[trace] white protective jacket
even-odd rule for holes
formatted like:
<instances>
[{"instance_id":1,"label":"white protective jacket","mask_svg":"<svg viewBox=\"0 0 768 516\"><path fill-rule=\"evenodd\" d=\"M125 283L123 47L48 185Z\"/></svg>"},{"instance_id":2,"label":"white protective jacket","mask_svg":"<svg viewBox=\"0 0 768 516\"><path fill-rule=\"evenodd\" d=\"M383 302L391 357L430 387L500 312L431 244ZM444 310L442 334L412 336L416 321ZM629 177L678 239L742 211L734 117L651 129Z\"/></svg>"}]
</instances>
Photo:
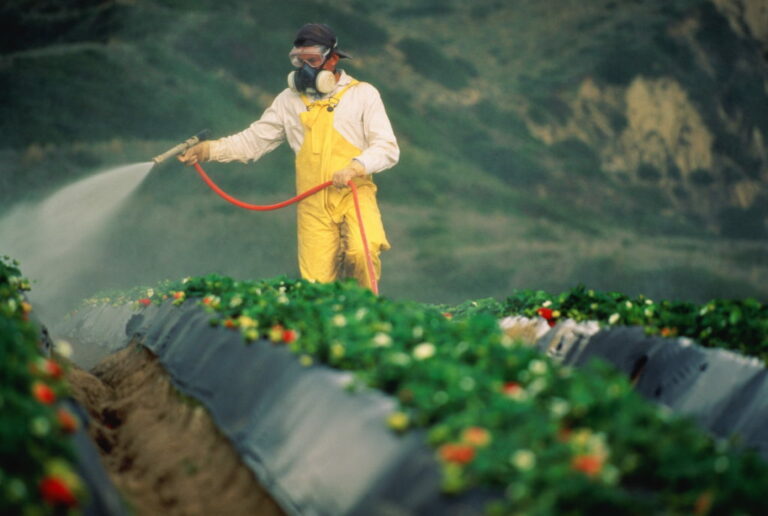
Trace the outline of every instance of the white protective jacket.
<instances>
[{"instance_id":1,"label":"white protective jacket","mask_svg":"<svg viewBox=\"0 0 768 516\"><path fill-rule=\"evenodd\" d=\"M334 127L345 139L363 151L356 159L363 164L367 173L375 173L392 167L399 161L399 148L378 90L368 83L360 83L347 92L335 110ZM307 109L298 94L287 87L275 99L258 120L242 132L211 142L210 160L222 162L237 161L255 161L276 148L283 140L287 140L294 153L298 153L303 144L304 130L298 114ZM323 98L331 97L354 79L342 70L335 89Z\"/></svg>"}]
</instances>

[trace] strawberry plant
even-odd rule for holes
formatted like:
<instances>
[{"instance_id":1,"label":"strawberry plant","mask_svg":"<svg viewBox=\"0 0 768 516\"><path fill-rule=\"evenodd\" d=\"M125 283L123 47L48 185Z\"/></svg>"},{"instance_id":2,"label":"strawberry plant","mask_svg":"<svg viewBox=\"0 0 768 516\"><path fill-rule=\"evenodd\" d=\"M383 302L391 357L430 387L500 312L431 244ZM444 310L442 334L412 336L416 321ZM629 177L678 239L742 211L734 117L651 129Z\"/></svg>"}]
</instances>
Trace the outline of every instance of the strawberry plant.
<instances>
[{"instance_id":1,"label":"strawberry plant","mask_svg":"<svg viewBox=\"0 0 768 516\"><path fill-rule=\"evenodd\" d=\"M466 317L479 312L492 314L498 317L509 315L522 315L530 317L543 317L553 326L558 320L569 318L578 321L594 320L605 326L619 325L643 327L648 334L666 337L688 337L705 347L719 347L768 360L768 306L754 299L737 300L715 299L701 305L680 301L654 301L641 295L634 297L614 292L603 292L579 286L558 295L534 290L518 290L501 302L491 299L472 300L453 307L441 307L456 317Z\"/></svg>"},{"instance_id":2,"label":"strawberry plant","mask_svg":"<svg viewBox=\"0 0 768 516\"><path fill-rule=\"evenodd\" d=\"M318 363L355 372L348 389L378 388L399 400L399 407L382 422L398 434L422 427L442 469L444 492L451 494L482 486L498 493L498 500L487 508L491 512L545 514L602 510L617 514L678 513L756 513L763 504L761 490L768 478L768 466L752 453L737 449L726 441L713 441L690 422L642 400L623 376L599 361L577 371L557 365L535 350L515 342L500 331L494 305L447 311L442 308L378 297L352 283L317 284L299 280L240 281L212 274L137 291L133 302L138 311L153 303L195 303L210 314L210 323L227 331L239 331L248 345L287 346L306 367ZM537 311L544 306L548 318L577 315L580 305L539 293L521 309L529 315L543 315ZM593 311L609 318L620 308L595 301ZM624 300L623 320L631 324L636 313ZM598 295L583 291L588 300Z\"/></svg>"},{"instance_id":3,"label":"strawberry plant","mask_svg":"<svg viewBox=\"0 0 768 516\"><path fill-rule=\"evenodd\" d=\"M77 430L77 419L65 408L57 408L57 400L67 393L61 364L38 353L38 332L28 318L32 308L21 293L29 288L28 283L21 275L16 263L0 258L0 356L4 357L0 365L0 405L2 412L0 423L0 514L62 514L79 512L84 496L83 482L73 470L73 453L67 435Z\"/></svg>"}]
</instances>

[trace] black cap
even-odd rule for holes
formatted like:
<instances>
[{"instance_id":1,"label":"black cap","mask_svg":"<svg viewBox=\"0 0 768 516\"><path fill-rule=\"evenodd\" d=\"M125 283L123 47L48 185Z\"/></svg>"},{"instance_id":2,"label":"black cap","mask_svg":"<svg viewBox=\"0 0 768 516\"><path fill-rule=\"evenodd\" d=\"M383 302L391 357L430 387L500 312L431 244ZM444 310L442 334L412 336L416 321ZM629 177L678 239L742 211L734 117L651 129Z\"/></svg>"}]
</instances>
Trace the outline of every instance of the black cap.
<instances>
[{"instance_id":1,"label":"black cap","mask_svg":"<svg viewBox=\"0 0 768 516\"><path fill-rule=\"evenodd\" d=\"M342 58L349 58L350 56L337 48L338 41L334 32L328 25L317 23L308 23L300 28L293 43L295 47L319 45L329 48Z\"/></svg>"}]
</instances>

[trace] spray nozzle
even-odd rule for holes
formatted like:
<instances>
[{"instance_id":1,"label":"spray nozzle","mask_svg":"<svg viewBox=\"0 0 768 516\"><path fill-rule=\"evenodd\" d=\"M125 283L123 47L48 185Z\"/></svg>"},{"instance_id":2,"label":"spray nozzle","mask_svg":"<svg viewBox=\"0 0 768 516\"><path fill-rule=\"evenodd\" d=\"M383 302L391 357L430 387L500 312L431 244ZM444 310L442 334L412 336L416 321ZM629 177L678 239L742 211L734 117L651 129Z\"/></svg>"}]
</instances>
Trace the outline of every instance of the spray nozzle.
<instances>
[{"instance_id":1,"label":"spray nozzle","mask_svg":"<svg viewBox=\"0 0 768 516\"><path fill-rule=\"evenodd\" d=\"M177 156L198 143L209 138L210 134L210 129L205 129L183 142L175 146L161 154L151 159L156 163L160 163L171 157Z\"/></svg>"}]
</instances>

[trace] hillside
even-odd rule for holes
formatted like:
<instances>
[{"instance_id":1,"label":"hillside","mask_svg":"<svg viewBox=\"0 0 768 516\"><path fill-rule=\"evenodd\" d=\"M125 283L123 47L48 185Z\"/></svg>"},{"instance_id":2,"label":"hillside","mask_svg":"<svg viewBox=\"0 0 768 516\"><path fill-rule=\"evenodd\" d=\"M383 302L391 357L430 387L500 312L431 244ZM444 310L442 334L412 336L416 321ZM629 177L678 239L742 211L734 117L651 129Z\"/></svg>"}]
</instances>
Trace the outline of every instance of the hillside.
<instances>
[{"instance_id":1,"label":"hillside","mask_svg":"<svg viewBox=\"0 0 768 516\"><path fill-rule=\"evenodd\" d=\"M381 91L403 150L401 164L377 178L392 250L384 259L383 293L427 301L453 302L470 297L506 295L512 288L564 289L581 281L599 288L697 300L720 296L767 298L768 156L764 141L768 127L766 15L759 2L724 0L548 2L395 2L347 0L331 3L303 0L284 7L270 2L200 1L193 9L171 0L106 1L84 0L69 3L8 1L0 8L3 30L0 46L0 131L5 137L0 149L0 199L9 208L19 199L37 199L64 183L110 166L144 160L206 126L218 137L240 130L254 120L283 86L289 67L285 56L296 28L308 20L328 21L354 58L345 64L351 73L376 85ZM190 172L173 163L151 174L114 226L97 236L84 264L92 264L87 286L77 271L68 271L72 290L85 294L92 289L151 282L165 277L218 271L249 278L295 272L293 214L255 215L236 212L212 197ZM225 188L255 202L284 198L292 191L291 157L284 147L256 165L210 165Z\"/></svg>"}]
</instances>

